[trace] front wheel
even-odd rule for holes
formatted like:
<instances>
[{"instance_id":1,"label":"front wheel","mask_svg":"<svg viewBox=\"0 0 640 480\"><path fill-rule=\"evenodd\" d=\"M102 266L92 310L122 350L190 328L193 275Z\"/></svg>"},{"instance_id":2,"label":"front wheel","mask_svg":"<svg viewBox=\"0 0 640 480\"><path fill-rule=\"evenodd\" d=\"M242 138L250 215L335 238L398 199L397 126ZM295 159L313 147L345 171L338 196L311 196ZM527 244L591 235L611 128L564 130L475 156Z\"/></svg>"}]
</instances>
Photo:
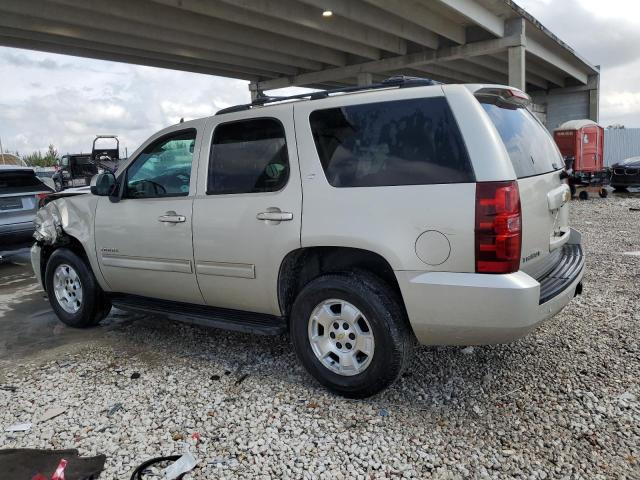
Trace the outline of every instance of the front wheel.
<instances>
[{"instance_id":1,"label":"front wheel","mask_svg":"<svg viewBox=\"0 0 640 480\"><path fill-rule=\"evenodd\" d=\"M86 328L96 325L107 316L111 308L111 304L97 282L92 272L83 259L67 248L61 248L53 252L47 263L45 278L45 285L51 306L60 320L67 325L77 328Z\"/></svg>"},{"instance_id":2,"label":"front wheel","mask_svg":"<svg viewBox=\"0 0 640 480\"><path fill-rule=\"evenodd\" d=\"M383 281L367 272L323 275L310 282L300 293L294 302L291 318L291 335L294 348L302 364L313 377L330 390L346 397L357 398L367 397L384 389L398 378L410 358L414 341L405 313L398 295Z\"/></svg>"}]
</instances>

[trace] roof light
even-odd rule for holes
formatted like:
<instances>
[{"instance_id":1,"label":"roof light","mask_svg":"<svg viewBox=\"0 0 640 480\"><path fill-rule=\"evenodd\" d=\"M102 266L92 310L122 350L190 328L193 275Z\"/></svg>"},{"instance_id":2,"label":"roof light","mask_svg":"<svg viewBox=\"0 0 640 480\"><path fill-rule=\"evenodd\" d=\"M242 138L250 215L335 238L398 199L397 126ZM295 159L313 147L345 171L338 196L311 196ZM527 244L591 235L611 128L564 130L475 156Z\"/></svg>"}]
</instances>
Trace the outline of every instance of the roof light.
<instances>
[{"instance_id":1,"label":"roof light","mask_svg":"<svg viewBox=\"0 0 640 480\"><path fill-rule=\"evenodd\" d=\"M334 14L333 13L331 10L325 10L322 12L322 16L325 17L330 17Z\"/></svg>"}]
</instances>

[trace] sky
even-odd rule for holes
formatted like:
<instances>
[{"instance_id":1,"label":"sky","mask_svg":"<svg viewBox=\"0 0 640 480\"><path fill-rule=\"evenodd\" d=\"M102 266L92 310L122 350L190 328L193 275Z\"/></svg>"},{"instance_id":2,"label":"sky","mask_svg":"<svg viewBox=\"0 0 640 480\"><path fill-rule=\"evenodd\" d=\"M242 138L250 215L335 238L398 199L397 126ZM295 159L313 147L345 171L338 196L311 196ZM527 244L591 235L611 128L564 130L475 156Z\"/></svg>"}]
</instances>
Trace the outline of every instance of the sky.
<instances>
[{"instance_id":1,"label":"sky","mask_svg":"<svg viewBox=\"0 0 640 480\"><path fill-rule=\"evenodd\" d=\"M98 134L117 134L120 138L122 153L131 153L153 133L184 118L187 120L207 116L224 107L249 101L247 82L212 76L9 48L0 47L0 137L5 151L27 154L37 150L44 151L53 143L61 154L90 151L94 136ZM628 127L640 127L640 1L634 0L516 0L518 4L525 8L553 32L593 64L601 66L601 123L605 125L621 123Z\"/></svg>"}]
</instances>

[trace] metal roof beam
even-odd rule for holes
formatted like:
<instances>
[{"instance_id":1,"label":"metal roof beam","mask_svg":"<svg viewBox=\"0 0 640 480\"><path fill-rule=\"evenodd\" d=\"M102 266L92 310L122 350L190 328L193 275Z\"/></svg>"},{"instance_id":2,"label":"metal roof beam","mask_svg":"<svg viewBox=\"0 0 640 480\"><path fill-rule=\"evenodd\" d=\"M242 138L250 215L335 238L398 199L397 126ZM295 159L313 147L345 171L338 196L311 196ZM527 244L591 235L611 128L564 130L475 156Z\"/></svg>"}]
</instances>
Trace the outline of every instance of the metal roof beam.
<instances>
[{"instance_id":1,"label":"metal roof beam","mask_svg":"<svg viewBox=\"0 0 640 480\"><path fill-rule=\"evenodd\" d=\"M323 67L323 63L263 48L257 48L218 39L213 43L211 37L175 30L159 29L147 24L101 14L99 28L116 34L129 35L134 32L136 37L158 41L169 41L174 44L189 47L196 46L203 50L219 52L295 67L307 70L317 70ZM29 9L24 3L7 0L0 9L5 8L14 11L37 15L44 20L55 20L68 25L75 25L88 28L87 16L91 13L81 9L71 9L61 8L57 5L43 2L29 2L37 7ZM16 24L15 28L22 28ZM214 46L215 50L210 49Z\"/></svg>"},{"instance_id":2,"label":"metal roof beam","mask_svg":"<svg viewBox=\"0 0 640 480\"><path fill-rule=\"evenodd\" d=\"M300 86L310 84L315 84L342 78L355 77L360 73L366 72L373 73L407 69L418 66L496 53L512 46L521 45L521 35L514 35L497 39L489 40L457 46L444 48L436 51L426 51L369 62L302 74L294 77L286 77L259 82L258 90L268 90L290 86Z\"/></svg>"},{"instance_id":3,"label":"metal roof beam","mask_svg":"<svg viewBox=\"0 0 640 480\"><path fill-rule=\"evenodd\" d=\"M323 47L346 52L370 59L381 59L381 51L373 45L360 43L333 35L329 32L310 28L305 25L292 22L287 15L281 18L271 17L260 12L261 3L251 2L246 8L238 2L228 2L220 0L151 0L158 3L198 14L220 19L239 25L250 27L287 36L294 42L300 40ZM254 10L248 10L250 6Z\"/></svg>"},{"instance_id":4,"label":"metal roof beam","mask_svg":"<svg viewBox=\"0 0 640 480\"><path fill-rule=\"evenodd\" d=\"M588 74L563 57L557 52L545 46L539 41L527 35L526 46L527 53L539 58L553 65L575 79L584 84L588 83Z\"/></svg>"},{"instance_id":5,"label":"metal roof beam","mask_svg":"<svg viewBox=\"0 0 640 480\"><path fill-rule=\"evenodd\" d=\"M414 23L404 21L399 17L392 15L381 9L363 2L354 0L349 1L339 0L323 0L319 2L316 0L297 0L310 6L321 7L331 11L337 15L376 29L383 25L386 31L400 38L411 41L419 45L433 49L437 49L439 45L439 40L438 35L429 30Z\"/></svg>"},{"instance_id":6,"label":"metal roof beam","mask_svg":"<svg viewBox=\"0 0 640 480\"><path fill-rule=\"evenodd\" d=\"M470 0L435 0L438 3L452 10L458 14L464 17L471 22L481 27L496 36L501 37L505 35L504 24L504 20L476 1ZM429 4L434 0L422 0L422 3Z\"/></svg>"},{"instance_id":7,"label":"metal roof beam","mask_svg":"<svg viewBox=\"0 0 640 480\"><path fill-rule=\"evenodd\" d=\"M186 64L191 59L230 65L236 65L241 72L245 68L250 68L252 73L256 71L268 72L271 77L281 74L297 74L299 69L286 65L282 65L220 52L214 52L194 47L188 47L175 44L169 41L150 40L132 35L119 34L115 36L111 31L99 29L92 27L81 27L56 21L49 20L3 12L0 16L0 26L23 31L26 37L31 32L46 35L46 41L54 42L60 39L71 39L80 42L87 41L105 45L106 48L111 45L129 49L134 44L136 51L146 51L150 53L168 54L177 57L183 57Z\"/></svg>"},{"instance_id":8,"label":"metal roof beam","mask_svg":"<svg viewBox=\"0 0 640 480\"><path fill-rule=\"evenodd\" d=\"M464 27L440 15L426 7L422 2L414 0L403 0L392 2L385 0L364 0L365 2L380 8L391 14L396 15L407 21L412 22L453 41L459 44L463 44L467 41Z\"/></svg>"},{"instance_id":9,"label":"metal roof beam","mask_svg":"<svg viewBox=\"0 0 640 480\"><path fill-rule=\"evenodd\" d=\"M500 83L506 83L507 79L508 63L504 60L491 56L479 57L466 59L466 62L477 65L487 70L490 70L499 74L502 79ZM546 89L549 85L547 80L541 76L530 71L531 66L527 60L526 81L535 86Z\"/></svg>"},{"instance_id":10,"label":"metal roof beam","mask_svg":"<svg viewBox=\"0 0 640 480\"><path fill-rule=\"evenodd\" d=\"M206 74L251 81L259 80L259 75L238 72L235 68L227 68L211 65L204 66L167 59L151 58L144 52L134 52L130 50L126 52L121 50L116 52L107 49L99 50L87 46L83 43L74 42L54 43L32 38L27 39L14 36L12 32L7 32L0 27L0 44L8 47L21 48L46 52L110 61L143 65L182 71Z\"/></svg>"},{"instance_id":11,"label":"metal roof beam","mask_svg":"<svg viewBox=\"0 0 640 480\"><path fill-rule=\"evenodd\" d=\"M298 30L302 27L335 36L337 40L352 42L397 54L405 54L408 48L405 41L378 28L374 29L339 16L334 16L327 18L322 16L322 8L318 6L311 6L291 0L220 0L218 1L244 10L249 18L255 18L257 14L267 16L268 23L264 26L287 35L287 29L294 29ZM164 3L181 3L183 8L201 8L210 2L206 0L154 0ZM218 12L214 10L214 15L219 16ZM344 44L342 50L347 50Z\"/></svg>"},{"instance_id":12,"label":"metal roof beam","mask_svg":"<svg viewBox=\"0 0 640 480\"><path fill-rule=\"evenodd\" d=\"M294 40L282 34L249 27L239 28L233 23L187 11L182 11L145 0L111 0L107 2L100 0L47 0L51 3L75 7L63 10L71 16L76 9L86 12L86 25L92 25L102 19L102 15L109 16L151 24L158 28L190 32L225 41L261 48L267 47L279 52L310 59L335 66L347 65L347 58L343 52L301 40ZM23 2L12 0L2 0L2 8L6 10L6 4L24 4L24 8L32 12L34 0Z\"/></svg>"}]
</instances>

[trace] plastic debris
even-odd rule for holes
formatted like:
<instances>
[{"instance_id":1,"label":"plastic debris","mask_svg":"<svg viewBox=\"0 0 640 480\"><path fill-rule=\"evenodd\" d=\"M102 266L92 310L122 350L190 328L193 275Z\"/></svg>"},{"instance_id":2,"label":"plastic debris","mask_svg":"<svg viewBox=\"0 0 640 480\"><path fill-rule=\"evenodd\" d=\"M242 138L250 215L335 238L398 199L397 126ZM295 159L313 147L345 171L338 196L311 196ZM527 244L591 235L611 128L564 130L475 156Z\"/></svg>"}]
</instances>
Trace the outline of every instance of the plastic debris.
<instances>
[{"instance_id":1,"label":"plastic debris","mask_svg":"<svg viewBox=\"0 0 640 480\"><path fill-rule=\"evenodd\" d=\"M166 480L172 480L176 479L181 475L194 469L198 462L198 460L189 452L185 452L181 457L172 464L162 471Z\"/></svg>"},{"instance_id":2,"label":"plastic debris","mask_svg":"<svg viewBox=\"0 0 640 480\"><path fill-rule=\"evenodd\" d=\"M68 463L66 459L61 459L59 464L50 480L65 480L64 470L66 469L67 463Z\"/></svg>"},{"instance_id":3,"label":"plastic debris","mask_svg":"<svg viewBox=\"0 0 640 480\"><path fill-rule=\"evenodd\" d=\"M38 422L43 422L54 418L66 412L66 408L64 407L55 407L46 411L38 420Z\"/></svg>"},{"instance_id":4,"label":"plastic debris","mask_svg":"<svg viewBox=\"0 0 640 480\"><path fill-rule=\"evenodd\" d=\"M242 383L249 375L250 374L243 374L236 380L235 385L238 385Z\"/></svg>"},{"instance_id":5,"label":"plastic debris","mask_svg":"<svg viewBox=\"0 0 640 480\"><path fill-rule=\"evenodd\" d=\"M137 379L141 377L141 374L138 372L133 372L130 377L132 379Z\"/></svg>"},{"instance_id":6,"label":"plastic debris","mask_svg":"<svg viewBox=\"0 0 640 480\"><path fill-rule=\"evenodd\" d=\"M33 425L32 423L27 422L25 423L20 423L12 425L6 428L5 432L25 432L31 429Z\"/></svg>"},{"instance_id":7,"label":"plastic debris","mask_svg":"<svg viewBox=\"0 0 640 480\"><path fill-rule=\"evenodd\" d=\"M117 403L110 407L110 408L108 412L107 411L107 416L110 417L118 411L122 409L123 407L124 406L120 403Z\"/></svg>"},{"instance_id":8,"label":"plastic debris","mask_svg":"<svg viewBox=\"0 0 640 480\"><path fill-rule=\"evenodd\" d=\"M388 417L389 415L389 411L387 409L383 408L379 410L379 416L384 417Z\"/></svg>"},{"instance_id":9,"label":"plastic debris","mask_svg":"<svg viewBox=\"0 0 640 480\"><path fill-rule=\"evenodd\" d=\"M467 346L461 350L462 353L466 355L470 355L474 353L474 347L472 346Z\"/></svg>"}]
</instances>

